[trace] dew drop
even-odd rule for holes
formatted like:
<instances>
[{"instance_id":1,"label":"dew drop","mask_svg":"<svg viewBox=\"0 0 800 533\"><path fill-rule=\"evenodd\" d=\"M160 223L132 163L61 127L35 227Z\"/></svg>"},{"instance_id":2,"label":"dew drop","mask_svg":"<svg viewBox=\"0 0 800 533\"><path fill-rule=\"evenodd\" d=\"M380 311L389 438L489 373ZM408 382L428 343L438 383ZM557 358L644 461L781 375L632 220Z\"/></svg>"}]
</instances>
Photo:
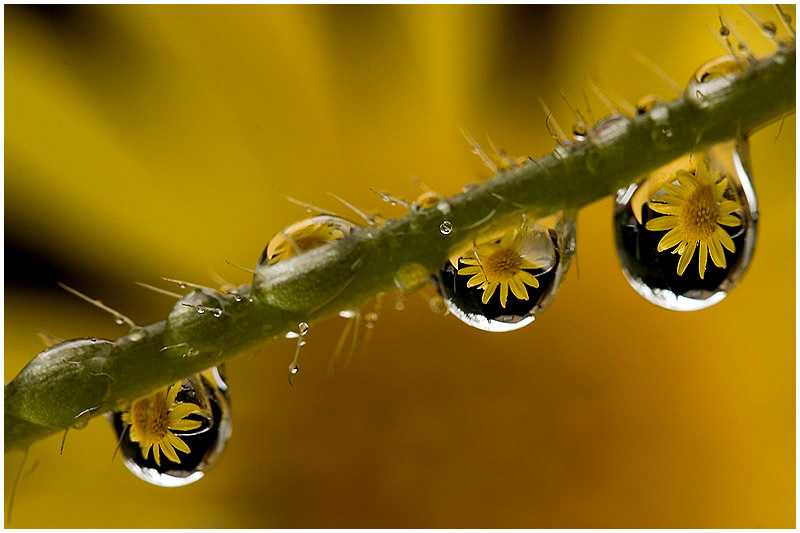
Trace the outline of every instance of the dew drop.
<instances>
[{"instance_id":1,"label":"dew drop","mask_svg":"<svg viewBox=\"0 0 800 533\"><path fill-rule=\"evenodd\" d=\"M299 346L302 347L306 345L307 343L307 341L305 340L300 340L298 343Z\"/></svg>"},{"instance_id":2,"label":"dew drop","mask_svg":"<svg viewBox=\"0 0 800 533\"><path fill-rule=\"evenodd\" d=\"M587 127L585 123L580 121L573 125L572 131L574 140L579 142L587 139L588 135L588 131Z\"/></svg>"},{"instance_id":3,"label":"dew drop","mask_svg":"<svg viewBox=\"0 0 800 533\"><path fill-rule=\"evenodd\" d=\"M244 299L243 298L241 295L237 294L234 293L234 298L236 302L240 302Z\"/></svg>"},{"instance_id":4,"label":"dew drop","mask_svg":"<svg viewBox=\"0 0 800 533\"><path fill-rule=\"evenodd\" d=\"M774 38L777 32L777 27L775 23L771 21L764 21L761 26L762 31L766 36L770 38Z\"/></svg>"},{"instance_id":5,"label":"dew drop","mask_svg":"<svg viewBox=\"0 0 800 533\"><path fill-rule=\"evenodd\" d=\"M205 308L201 306L199 306L196 308L196 312L201 315L205 313Z\"/></svg>"},{"instance_id":6,"label":"dew drop","mask_svg":"<svg viewBox=\"0 0 800 533\"><path fill-rule=\"evenodd\" d=\"M370 329L374 327L378 320L378 315L374 312L370 312L364 316L365 326Z\"/></svg>"},{"instance_id":7,"label":"dew drop","mask_svg":"<svg viewBox=\"0 0 800 533\"><path fill-rule=\"evenodd\" d=\"M188 286L184 283L180 283L179 286L182 289L186 289L187 287Z\"/></svg>"},{"instance_id":8,"label":"dew drop","mask_svg":"<svg viewBox=\"0 0 800 533\"><path fill-rule=\"evenodd\" d=\"M219 318L223 315L223 311L220 309L214 309L213 314L214 317Z\"/></svg>"},{"instance_id":9,"label":"dew drop","mask_svg":"<svg viewBox=\"0 0 800 533\"><path fill-rule=\"evenodd\" d=\"M146 460L140 442L133 442L130 437L131 428L123 420L123 415L128 419L130 411L114 411L106 415L116 435L126 467L142 480L158 486L173 487L185 485L199 480L217 460L231 434L231 417L228 387L224 380L222 367L213 367L183 381L172 406L168 406L161 416L168 417L167 411L178 405L193 404L199 409L183 418L198 424L196 428L184 431L170 430L172 434L190 448L188 453L175 449L181 462L177 463L168 459L162 450L158 464L155 460L154 451L151 447ZM158 415L153 413L163 404L169 389L165 388L133 403L133 410L138 410L146 418L153 419ZM147 432L146 426L136 428L141 434Z\"/></svg>"},{"instance_id":10,"label":"dew drop","mask_svg":"<svg viewBox=\"0 0 800 533\"><path fill-rule=\"evenodd\" d=\"M346 237L350 235L358 229L357 225L341 217L329 215L323 215L303 220L292 225L275 235L268 243L258 261L257 269L270 266L287 259Z\"/></svg>"},{"instance_id":11,"label":"dew drop","mask_svg":"<svg viewBox=\"0 0 800 533\"><path fill-rule=\"evenodd\" d=\"M300 322L298 326L298 331L301 336L302 336L306 335L309 330L309 325L305 322Z\"/></svg>"},{"instance_id":12,"label":"dew drop","mask_svg":"<svg viewBox=\"0 0 800 533\"><path fill-rule=\"evenodd\" d=\"M421 195L412 203L411 208L412 211L417 212L435 207L445 200L444 196L442 194L432 191L427 191Z\"/></svg>"},{"instance_id":13,"label":"dew drop","mask_svg":"<svg viewBox=\"0 0 800 533\"><path fill-rule=\"evenodd\" d=\"M439 228L442 235L449 235L452 231L453 230L453 226L451 222L447 220L446 220L441 223Z\"/></svg>"},{"instance_id":14,"label":"dew drop","mask_svg":"<svg viewBox=\"0 0 800 533\"><path fill-rule=\"evenodd\" d=\"M298 373L299 371L299 367L298 365L293 363L293 364L290 365L290 373L293 375Z\"/></svg>"},{"instance_id":15,"label":"dew drop","mask_svg":"<svg viewBox=\"0 0 800 533\"><path fill-rule=\"evenodd\" d=\"M125 323L123 319L118 317L115 319L115 323L118 325L123 325Z\"/></svg>"},{"instance_id":16,"label":"dew drop","mask_svg":"<svg viewBox=\"0 0 800 533\"><path fill-rule=\"evenodd\" d=\"M97 338L93 337L91 337L90 340L90 342L95 343L97 342Z\"/></svg>"},{"instance_id":17,"label":"dew drop","mask_svg":"<svg viewBox=\"0 0 800 533\"><path fill-rule=\"evenodd\" d=\"M719 144L706 151L683 158L646 176L642 180L619 192L615 201L614 226L616 245L624 276L636 292L652 303L671 310L688 311L706 308L722 300L738 282L750 263L755 244L758 214L756 197L751 181L748 141L740 139ZM676 217L682 235L686 235L687 228L695 228L699 239L706 239L706 246L696 245L684 266L681 262L686 251L678 252L679 242L657 249L671 224L663 217ZM659 199L674 196L687 187L704 193L691 193L680 201L682 208L679 215L662 213L665 203ZM734 210L722 216L721 207ZM695 213L695 218L684 218L686 213ZM713 186L725 182L727 187Z\"/></svg>"},{"instance_id":18,"label":"dew drop","mask_svg":"<svg viewBox=\"0 0 800 533\"><path fill-rule=\"evenodd\" d=\"M339 317L350 319L350 318L354 318L356 316L356 312L352 310L343 310L338 313Z\"/></svg>"},{"instance_id":19,"label":"dew drop","mask_svg":"<svg viewBox=\"0 0 800 533\"><path fill-rule=\"evenodd\" d=\"M559 215L535 223L527 221L479 240L476 246L472 245L458 253L446 263L432 279L448 310L465 323L482 330L498 332L511 331L531 323L552 301L574 255L575 241L575 218ZM507 294L505 304L501 301L504 290L500 284L484 303L484 298L486 294L482 283L468 288L468 283L475 275L482 275L485 281L494 277L506 279L513 271L514 278L525 285L527 298L518 297L506 282ZM535 264L537 268L527 269L511 266L524 257ZM469 274L458 274L458 271L478 266L480 273L470 269ZM498 248L505 235L510 246Z\"/></svg>"}]
</instances>

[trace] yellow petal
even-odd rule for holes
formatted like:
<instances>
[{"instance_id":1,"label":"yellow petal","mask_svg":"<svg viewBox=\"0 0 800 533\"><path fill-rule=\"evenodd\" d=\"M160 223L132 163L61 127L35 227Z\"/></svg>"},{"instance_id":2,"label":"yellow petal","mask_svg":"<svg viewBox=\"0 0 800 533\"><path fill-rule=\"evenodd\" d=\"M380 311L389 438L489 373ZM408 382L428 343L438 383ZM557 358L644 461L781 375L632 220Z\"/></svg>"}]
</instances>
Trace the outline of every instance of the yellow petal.
<instances>
[{"instance_id":1,"label":"yellow petal","mask_svg":"<svg viewBox=\"0 0 800 533\"><path fill-rule=\"evenodd\" d=\"M717 221L718 224L720 224L731 227L734 227L742 225L742 221L740 218L733 215L725 215L720 217Z\"/></svg>"},{"instance_id":2,"label":"yellow petal","mask_svg":"<svg viewBox=\"0 0 800 533\"><path fill-rule=\"evenodd\" d=\"M716 232L709 240L709 250L712 260L716 266L722 268L726 268L726 260L722 246L718 239L716 237Z\"/></svg>"},{"instance_id":3,"label":"yellow petal","mask_svg":"<svg viewBox=\"0 0 800 533\"><path fill-rule=\"evenodd\" d=\"M518 276L511 279L509 283L512 292L518 299L523 300L528 300L528 295L527 290L522 282L518 278Z\"/></svg>"},{"instance_id":4,"label":"yellow petal","mask_svg":"<svg viewBox=\"0 0 800 533\"><path fill-rule=\"evenodd\" d=\"M170 423L178 421L193 413L198 413L202 412L199 406L191 403L184 403L174 407L170 413L169 412L168 418Z\"/></svg>"},{"instance_id":5,"label":"yellow petal","mask_svg":"<svg viewBox=\"0 0 800 533\"><path fill-rule=\"evenodd\" d=\"M698 185L697 178L693 175L685 171L679 171L676 176L680 185L685 191L687 196L696 190Z\"/></svg>"},{"instance_id":6,"label":"yellow petal","mask_svg":"<svg viewBox=\"0 0 800 533\"><path fill-rule=\"evenodd\" d=\"M180 463L180 459L177 454L177 453L171 444L165 440L160 443L161 447L164 454L169 460L175 463Z\"/></svg>"},{"instance_id":7,"label":"yellow petal","mask_svg":"<svg viewBox=\"0 0 800 533\"><path fill-rule=\"evenodd\" d=\"M178 393L181 389L182 382L177 382L170 387L166 395L166 404L168 409L174 403Z\"/></svg>"},{"instance_id":8,"label":"yellow petal","mask_svg":"<svg viewBox=\"0 0 800 533\"><path fill-rule=\"evenodd\" d=\"M649 204L650 209L658 213L666 215L679 215L682 211L683 207L682 205L662 203L656 203L654 202Z\"/></svg>"},{"instance_id":9,"label":"yellow petal","mask_svg":"<svg viewBox=\"0 0 800 533\"><path fill-rule=\"evenodd\" d=\"M657 246L657 250L660 252L668 249L680 243L683 238L683 232L677 227L672 229L662 237L660 241Z\"/></svg>"},{"instance_id":10,"label":"yellow petal","mask_svg":"<svg viewBox=\"0 0 800 533\"><path fill-rule=\"evenodd\" d=\"M521 282L526 284L535 288L539 288L539 283L537 278L525 270L521 270L517 275Z\"/></svg>"},{"instance_id":11,"label":"yellow petal","mask_svg":"<svg viewBox=\"0 0 800 533\"><path fill-rule=\"evenodd\" d=\"M719 203L718 210L720 216L728 215L734 212L739 211L741 207L739 203L734 201L729 200L725 200Z\"/></svg>"},{"instance_id":12,"label":"yellow petal","mask_svg":"<svg viewBox=\"0 0 800 533\"><path fill-rule=\"evenodd\" d=\"M697 244L696 242L689 242L681 254L677 269L678 275L682 275L688 266L694 254Z\"/></svg>"},{"instance_id":13,"label":"yellow petal","mask_svg":"<svg viewBox=\"0 0 800 533\"><path fill-rule=\"evenodd\" d=\"M498 284L497 282L490 282L486 287L482 299L482 303L485 304L489 301L492 296L497 288Z\"/></svg>"},{"instance_id":14,"label":"yellow petal","mask_svg":"<svg viewBox=\"0 0 800 533\"><path fill-rule=\"evenodd\" d=\"M676 216L664 216L662 217L658 217L647 221L646 225L646 229L653 231L663 231L670 230L677 227L679 218Z\"/></svg>"},{"instance_id":15,"label":"yellow petal","mask_svg":"<svg viewBox=\"0 0 800 533\"><path fill-rule=\"evenodd\" d=\"M202 422L196 420L188 419L183 419L169 424L169 429L177 431L189 431L197 428L201 426Z\"/></svg>"},{"instance_id":16,"label":"yellow petal","mask_svg":"<svg viewBox=\"0 0 800 533\"><path fill-rule=\"evenodd\" d=\"M469 275L476 274L482 272L482 268L478 266L469 266L459 269L458 268L457 274L462 275Z\"/></svg>"},{"instance_id":17,"label":"yellow petal","mask_svg":"<svg viewBox=\"0 0 800 533\"><path fill-rule=\"evenodd\" d=\"M735 252L735 245L730 236L724 229L717 225L714 235L714 237L718 238L722 245L731 252Z\"/></svg>"},{"instance_id":18,"label":"yellow petal","mask_svg":"<svg viewBox=\"0 0 800 533\"><path fill-rule=\"evenodd\" d=\"M662 189L666 192L668 197L670 196L679 198L683 200L687 198L688 194L684 188L677 186L672 183L667 183L663 185ZM659 196L654 198L659 200L664 197Z\"/></svg>"},{"instance_id":19,"label":"yellow petal","mask_svg":"<svg viewBox=\"0 0 800 533\"><path fill-rule=\"evenodd\" d=\"M467 287L470 288L483 283L486 281L486 278L482 271L480 273L476 274L471 278L467 282Z\"/></svg>"},{"instance_id":20,"label":"yellow petal","mask_svg":"<svg viewBox=\"0 0 800 533\"><path fill-rule=\"evenodd\" d=\"M509 287L508 283L500 283L500 297L501 305L504 309L506 306L507 300Z\"/></svg>"},{"instance_id":21,"label":"yellow petal","mask_svg":"<svg viewBox=\"0 0 800 533\"><path fill-rule=\"evenodd\" d=\"M721 198L723 195L728 186L728 178L723 178L720 182L715 185L715 192L716 198Z\"/></svg>"},{"instance_id":22,"label":"yellow petal","mask_svg":"<svg viewBox=\"0 0 800 533\"><path fill-rule=\"evenodd\" d=\"M155 443L153 447L153 449L154 459L157 465L160 466L160 448L159 443Z\"/></svg>"},{"instance_id":23,"label":"yellow petal","mask_svg":"<svg viewBox=\"0 0 800 533\"><path fill-rule=\"evenodd\" d=\"M699 274L701 279L704 279L704 274L706 269L708 254L708 246L706 240L700 241L698 262Z\"/></svg>"},{"instance_id":24,"label":"yellow petal","mask_svg":"<svg viewBox=\"0 0 800 533\"><path fill-rule=\"evenodd\" d=\"M185 453L190 453L190 448L182 439L175 435L171 433L167 433L165 437L166 442L176 449Z\"/></svg>"}]
</instances>

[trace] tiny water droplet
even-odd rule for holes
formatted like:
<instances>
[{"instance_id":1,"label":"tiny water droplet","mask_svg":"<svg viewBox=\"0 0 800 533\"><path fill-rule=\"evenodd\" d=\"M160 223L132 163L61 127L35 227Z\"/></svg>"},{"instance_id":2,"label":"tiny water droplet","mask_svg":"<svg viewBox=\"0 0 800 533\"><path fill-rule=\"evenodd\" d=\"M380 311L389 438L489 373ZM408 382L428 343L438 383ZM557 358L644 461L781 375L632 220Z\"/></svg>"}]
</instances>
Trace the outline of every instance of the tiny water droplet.
<instances>
[{"instance_id":1,"label":"tiny water droplet","mask_svg":"<svg viewBox=\"0 0 800 533\"><path fill-rule=\"evenodd\" d=\"M661 128L660 132L663 136L667 138L671 138L673 136L673 132L671 128Z\"/></svg>"},{"instance_id":2,"label":"tiny water droplet","mask_svg":"<svg viewBox=\"0 0 800 533\"><path fill-rule=\"evenodd\" d=\"M187 287L188 286L184 283L180 283L179 286L182 289L186 289Z\"/></svg>"},{"instance_id":3,"label":"tiny water droplet","mask_svg":"<svg viewBox=\"0 0 800 533\"><path fill-rule=\"evenodd\" d=\"M205 312L205 308L201 306L199 306L196 308L196 312L199 314L204 314Z\"/></svg>"},{"instance_id":4,"label":"tiny water droplet","mask_svg":"<svg viewBox=\"0 0 800 533\"><path fill-rule=\"evenodd\" d=\"M575 241L575 220L562 214L536 223L525 221L521 224L485 238L457 254L443 266L432 280L443 299L446 307L451 313L468 325L487 331L501 332L514 330L531 323L552 301L574 255ZM507 259L511 257L525 259L534 264L536 268L509 270ZM500 256L496 255L501 242L509 243ZM488 293L486 280L499 280ZM483 282L469 286L474 276L483 277ZM479 266L480 273L470 269L466 275L458 271ZM520 284L513 284L508 281L509 275ZM524 293L519 289L519 285L524 285ZM430 305L435 309L433 300Z\"/></svg>"},{"instance_id":5,"label":"tiny water droplet","mask_svg":"<svg viewBox=\"0 0 800 533\"><path fill-rule=\"evenodd\" d=\"M305 346L307 343L307 341L303 339L298 342L298 345L301 347Z\"/></svg>"},{"instance_id":6,"label":"tiny water droplet","mask_svg":"<svg viewBox=\"0 0 800 533\"><path fill-rule=\"evenodd\" d=\"M217 318L220 318L223 314L222 310L220 309L215 309L213 312L213 316Z\"/></svg>"},{"instance_id":7,"label":"tiny water droplet","mask_svg":"<svg viewBox=\"0 0 800 533\"><path fill-rule=\"evenodd\" d=\"M118 317L115 319L115 323L118 325L123 325L125 323L123 319Z\"/></svg>"},{"instance_id":8,"label":"tiny water droplet","mask_svg":"<svg viewBox=\"0 0 800 533\"><path fill-rule=\"evenodd\" d=\"M297 364L293 364L291 365L290 366L290 373L293 374L293 375L298 373L299 371L299 367Z\"/></svg>"},{"instance_id":9,"label":"tiny water droplet","mask_svg":"<svg viewBox=\"0 0 800 533\"><path fill-rule=\"evenodd\" d=\"M343 310L338 313L340 317L350 319L350 318L354 318L356 314L356 312L352 310Z\"/></svg>"},{"instance_id":10,"label":"tiny water droplet","mask_svg":"<svg viewBox=\"0 0 800 533\"><path fill-rule=\"evenodd\" d=\"M298 330L300 335L302 336L306 335L309 329L309 325L305 322L300 322L298 326Z\"/></svg>"},{"instance_id":11,"label":"tiny water droplet","mask_svg":"<svg viewBox=\"0 0 800 533\"><path fill-rule=\"evenodd\" d=\"M346 237L358 229L357 225L341 217L330 215L322 215L300 221L292 225L275 235L269 242L263 251L257 263L257 269L273 265L279 262Z\"/></svg>"},{"instance_id":12,"label":"tiny water droplet","mask_svg":"<svg viewBox=\"0 0 800 533\"><path fill-rule=\"evenodd\" d=\"M96 343L97 342L97 338L93 337L91 337L90 340L92 343Z\"/></svg>"},{"instance_id":13,"label":"tiny water droplet","mask_svg":"<svg viewBox=\"0 0 800 533\"><path fill-rule=\"evenodd\" d=\"M453 226L451 222L447 220L444 220L440 225L440 232L444 235L448 235L452 232L453 228Z\"/></svg>"},{"instance_id":14,"label":"tiny water droplet","mask_svg":"<svg viewBox=\"0 0 800 533\"><path fill-rule=\"evenodd\" d=\"M366 314L364 318L365 324L367 328L373 328L376 323L377 323L378 319L378 315L374 312L369 312L371 313Z\"/></svg>"},{"instance_id":15,"label":"tiny water droplet","mask_svg":"<svg viewBox=\"0 0 800 533\"><path fill-rule=\"evenodd\" d=\"M652 303L671 310L688 311L706 308L722 300L737 283L750 263L755 244L758 215L756 198L750 179L749 151L746 140L740 139L719 144L706 151L692 154L650 174L634 185L619 191L615 204L614 225L617 250L624 277L636 292ZM665 236L670 227L679 228L678 241L665 241ZM701 218L686 218L685 213L695 213L699 211L708 212L712 215ZM665 206L674 204L682 206L679 213L667 210ZM694 192L688 196L678 192L690 188ZM700 244L679 246L688 240Z\"/></svg>"},{"instance_id":16,"label":"tiny water droplet","mask_svg":"<svg viewBox=\"0 0 800 533\"><path fill-rule=\"evenodd\" d=\"M254 298L253 297L249 297L248 300L249 303L253 303L254 302Z\"/></svg>"},{"instance_id":17,"label":"tiny water droplet","mask_svg":"<svg viewBox=\"0 0 800 533\"><path fill-rule=\"evenodd\" d=\"M237 294L234 293L234 298L236 302L240 302L244 299L243 298L241 295Z\"/></svg>"},{"instance_id":18,"label":"tiny water droplet","mask_svg":"<svg viewBox=\"0 0 800 533\"><path fill-rule=\"evenodd\" d=\"M427 191L418 197L415 202L413 202L411 207L412 211L417 212L435 207L445 200L444 196L434 191Z\"/></svg>"},{"instance_id":19,"label":"tiny water droplet","mask_svg":"<svg viewBox=\"0 0 800 533\"><path fill-rule=\"evenodd\" d=\"M728 27L726 25L722 24L720 25L719 32L720 36L724 37L728 37L730 35L730 31Z\"/></svg>"},{"instance_id":20,"label":"tiny water droplet","mask_svg":"<svg viewBox=\"0 0 800 533\"><path fill-rule=\"evenodd\" d=\"M173 404L167 407L165 400L169 398L167 387L135 402L128 411L116 410L105 415L116 435L126 467L139 478L151 484L167 487L181 486L197 481L217 460L230 436L231 430L231 417L228 387L224 380L222 367L213 367L176 384L179 388ZM162 449L157 463L154 453L155 447L147 447L148 454L145 460L143 446L130 439L130 430L123 418L129 419L131 410L152 422L160 422L169 418L169 413L175 406L193 404L198 410L185 416L183 420L195 422L200 426L185 431L169 430L170 434L189 448L189 452L184 452L163 439L159 441ZM172 462L163 451L164 446L170 446L179 458L181 462Z\"/></svg>"},{"instance_id":21,"label":"tiny water droplet","mask_svg":"<svg viewBox=\"0 0 800 533\"><path fill-rule=\"evenodd\" d=\"M574 140L579 141L583 141L587 139L588 135L588 130L585 123L580 121L573 125L573 129L572 131Z\"/></svg>"},{"instance_id":22,"label":"tiny water droplet","mask_svg":"<svg viewBox=\"0 0 800 533\"><path fill-rule=\"evenodd\" d=\"M761 26L762 31L766 36L770 38L774 38L777 32L777 27L775 23L771 21L764 21Z\"/></svg>"},{"instance_id":23,"label":"tiny water droplet","mask_svg":"<svg viewBox=\"0 0 800 533\"><path fill-rule=\"evenodd\" d=\"M664 105L665 103L664 99L656 95L649 95L640 99L636 104L636 109L638 115L644 114L648 112L653 109L657 105Z\"/></svg>"}]
</instances>

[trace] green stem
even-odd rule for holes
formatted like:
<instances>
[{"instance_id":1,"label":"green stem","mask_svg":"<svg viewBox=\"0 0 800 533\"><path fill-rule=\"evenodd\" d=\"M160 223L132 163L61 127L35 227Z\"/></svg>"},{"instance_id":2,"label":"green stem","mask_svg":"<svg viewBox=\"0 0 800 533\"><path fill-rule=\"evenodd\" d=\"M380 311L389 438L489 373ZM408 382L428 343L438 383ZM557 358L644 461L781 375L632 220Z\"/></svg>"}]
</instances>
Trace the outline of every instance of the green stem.
<instances>
[{"instance_id":1,"label":"green stem","mask_svg":"<svg viewBox=\"0 0 800 533\"><path fill-rule=\"evenodd\" d=\"M252 285L239 288L236 295L196 290L177 304L166 320L135 330L115 341L90 340L70 341L37 355L5 388L5 450L23 449L51 433L64 430L110 410L123 408L135 399L206 368L225 362L243 351L298 328L298 324L354 309L377 294L397 288L409 292L424 286L429 273L439 270L451 251L471 241L479 232L508 223L522 213L539 218L562 210L570 212L613 193L651 171L691 151L703 149L750 132L795 110L795 47L782 49L733 78L702 84L676 100L634 118L614 116L598 121L585 142L559 144L553 153L509 171L501 172L488 182L447 200L435 208L413 213L379 227L363 227L353 235L258 271ZM452 223L452 231L445 235L439 229L444 220ZM200 314L196 306L222 310L219 318L210 310Z\"/></svg>"}]
</instances>

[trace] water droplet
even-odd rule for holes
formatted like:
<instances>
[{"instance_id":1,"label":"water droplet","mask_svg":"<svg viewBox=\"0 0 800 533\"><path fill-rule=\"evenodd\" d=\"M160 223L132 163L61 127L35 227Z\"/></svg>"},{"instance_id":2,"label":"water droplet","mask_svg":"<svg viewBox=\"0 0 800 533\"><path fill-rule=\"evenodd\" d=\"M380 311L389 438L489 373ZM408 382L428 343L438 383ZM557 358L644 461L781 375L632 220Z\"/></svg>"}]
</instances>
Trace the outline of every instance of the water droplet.
<instances>
[{"instance_id":1,"label":"water droplet","mask_svg":"<svg viewBox=\"0 0 800 533\"><path fill-rule=\"evenodd\" d=\"M306 340L300 340L298 343L300 347L306 346L307 342Z\"/></svg>"},{"instance_id":2,"label":"water droplet","mask_svg":"<svg viewBox=\"0 0 800 533\"><path fill-rule=\"evenodd\" d=\"M453 228L453 226L451 222L447 220L444 220L440 225L440 232L444 235L448 235L452 232Z\"/></svg>"},{"instance_id":3,"label":"water droplet","mask_svg":"<svg viewBox=\"0 0 800 533\"><path fill-rule=\"evenodd\" d=\"M231 433L231 418L229 392L220 368L214 367L193 376L176 385L179 389L172 405L165 405L165 400L169 399L167 387L133 403L132 409L146 419L168 419L168 412L178 405L192 404L197 407L196 411L186 416L183 420L193 422L196 427L183 431L171 429L170 433L182 441L189 449L188 454L175 448L163 441L160 446L159 461L155 460L155 449L158 445L148 449L147 459L141 444L130 439L130 427L125 428L130 417L130 411L114 411L106 415L118 439L125 466L139 478L155 485L168 487L181 486L197 481L218 458ZM164 450L166 446L179 457L180 462L171 462ZM147 433L147 424L136 428L140 435ZM149 423L155 420L145 420Z\"/></svg>"},{"instance_id":4,"label":"water droplet","mask_svg":"<svg viewBox=\"0 0 800 533\"><path fill-rule=\"evenodd\" d=\"M97 338L93 337L91 337L90 340L90 342L95 343L97 342Z\"/></svg>"},{"instance_id":5,"label":"water droplet","mask_svg":"<svg viewBox=\"0 0 800 533\"><path fill-rule=\"evenodd\" d=\"M574 140L579 142L587 139L588 135L588 129L585 123L580 121L573 125L572 131Z\"/></svg>"},{"instance_id":6,"label":"water droplet","mask_svg":"<svg viewBox=\"0 0 800 533\"><path fill-rule=\"evenodd\" d=\"M720 36L724 37L728 37L730 35L730 31L728 27L724 24L720 24L719 32Z\"/></svg>"},{"instance_id":7,"label":"water droplet","mask_svg":"<svg viewBox=\"0 0 800 533\"><path fill-rule=\"evenodd\" d=\"M749 149L744 139L720 144L707 151L683 158L646 176L637 183L619 192L615 203L614 224L617 250L624 276L633 288L648 301L667 309L687 311L701 309L721 301L739 280L750 263L755 243L758 214L757 203L750 177ZM667 206L676 203L681 205L680 214L667 213ZM693 242L704 239L706 244L682 247L686 236ZM674 227L678 231L666 239L667 232ZM695 191L686 196L684 192L690 187ZM673 198L666 204L662 199Z\"/></svg>"},{"instance_id":8,"label":"water droplet","mask_svg":"<svg viewBox=\"0 0 800 533\"><path fill-rule=\"evenodd\" d=\"M266 246L257 264L257 269L271 265L319 247L327 245L334 241L351 235L359 227L353 223L341 217L329 215L323 215L303 220L290 226L273 237Z\"/></svg>"},{"instance_id":9,"label":"water droplet","mask_svg":"<svg viewBox=\"0 0 800 533\"><path fill-rule=\"evenodd\" d=\"M444 201L445 197L441 194L433 191L427 191L418 197L415 202L412 203L411 207L412 211L417 212L438 206L440 202Z\"/></svg>"},{"instance_id":10,"label":"water droplet","mask_svg":"<svg viewBox=\"0 0 800 533\"><path fill-rule=\"evenodd\" d=\"M345 318L352 318L356 316L356 312L352 310L343 310L338 313L340 317Z\"/></svg>"},{"instance_id":11,"label":"water droplet","mask_svg":"<svg viewBox=\"0 0 800 533\"><path fill-rule=\"evenodd\" d=\"M534 222L528 221L478 240L476 246L472 245L454 255L432 279L448 310L462 321L481 330L498 332L515 330L532 322L551 302L574 254L575 242L575 222L573 217L558 215ZM526 269L516 266L524 258L534 264L534 268ZM494 283L494 288L490 290L485 282ZM513 276L514 284L508 283L509 275ZM501 247L501 241L509 244ZM518 288L524 285L524 293Z\"/></svg>"},{"instance_id":12,"label":"water droplet","mask_svg":"<svg viewBox=\"0 0 800 533\"><path fill-rule=\"evenodd\" d=\"M234 297L234 298L236 302L240 302L244 299L243 298L241 295L233 293Z\"/></svg>"},{"instance_id":13,"label":"water droplet","mask_svg":"<svg viewBox=\"0 0 800 533\"><path fill-rule=\"evenodd\" d=\"M641 115L646 113L653 109L657 105L664 105L665 103L664 99L658 96L654 95L649 95L642 98L637 102L636 106L637 114Z\"/></svg>"},{"instance_id":14,"label":"water droplet","mask_svg":"<svg viewBox=\"0 0 800 533\"><path fill-rule=\"evenodd\" d=\"M774 38L777 32L777 27L775 23L771 21L764 21L761 25L762 32L769 38Z\"/></svg>"},{"instance_id":15,"label":"water droplet","mask_svg":"<svg viewBox=\"0 0 800 533\"><path fill-rule=\"evenodd\" d=\"M188 286L184 283L180 283L179 286L182 289L186 289L187 287Z\"/></svg>"},{"instance_id":16,"label":"water droplet","mask_svg":"<svg viewBox=\"0 0 800 533\"><path fill-rule=\"evenodd\" d=\"M726 94L730 87L732 77L742 71L742 67L737 59L730 55L726 55L710 60L697 69L689 81L684 93L689 102L698 107L703 108L708 107L715 99L715 93Z\"/></svg>"},{"instance_id":17,"label":"water droplet","mask_svg":"<svg viewBox=\"0 0 800 533\"><path fill-rule=\"evenodd\" d=\"M378 321L378 317L377 313L373 312L369 312L371 313L367 313L364 317L365 325L368 328L373 328L377 322Z\"/></svg>"},{"instance_id":18,"label":"water droplet","mask_svg":"<svg viewBox=\"0 0 800 533\"><path fill-rule=\"evenodd\" d=\"M422 265L418 263L408 263L403 265L395 272L394 281L396 287L400 290L407 293L416 291L424 286L428 282L429 274L428 270Z\"/></svg>"},{"instance_id":19,"label":"water droplet","mask_svg":"<svg viewBox=\"0 0 800 533\"><path fill-rule=\"evenodd\" d=\"M293 375L298 373L299 371L299 367L298 365L293 363L293 364L290 365L290 373L293 374Z\"/></svg>"},{"instance_id":20,"label":"water droplet","mask_svg":"<svg viewBox=\"0 0 800 533\"><path fill-rule=\"evenodd\" d=\"M115 323L118 325L123 325L125 323L123 319L118 317L116 318L115 319Z\"/></svg>"},{"instance_id":21,"label":"water droplet","mask_svg":"<svg viewBox=\"0 0 800 533\"><path fill-rule=\"evenodd\" d=\"M223 312L221 309L214 309L213 314L214 317L219 318L222 316Z\"/></svg>"},{"instance_id":22,"label":"water droplet","mask_svg":"<svg viewBox=\"0 0 800 533\"><path fill-rule=\"evenodd\" d=\"M197 306L199 307L196 307L196 312L199 314L204 314L205 312L205 308L201 306Z\"/></svg>"},{"instance_id":23,"label":"water droplet","mask_svg":"<svg viewBox=\"0 0 800 533\"><path fill-rule=\"evenodd\" d=\"M302 336L306 335L309 329L309 325L305 322L300 322L298 326L298 330L300 335Z\"/></svg>"}]
</instances>

